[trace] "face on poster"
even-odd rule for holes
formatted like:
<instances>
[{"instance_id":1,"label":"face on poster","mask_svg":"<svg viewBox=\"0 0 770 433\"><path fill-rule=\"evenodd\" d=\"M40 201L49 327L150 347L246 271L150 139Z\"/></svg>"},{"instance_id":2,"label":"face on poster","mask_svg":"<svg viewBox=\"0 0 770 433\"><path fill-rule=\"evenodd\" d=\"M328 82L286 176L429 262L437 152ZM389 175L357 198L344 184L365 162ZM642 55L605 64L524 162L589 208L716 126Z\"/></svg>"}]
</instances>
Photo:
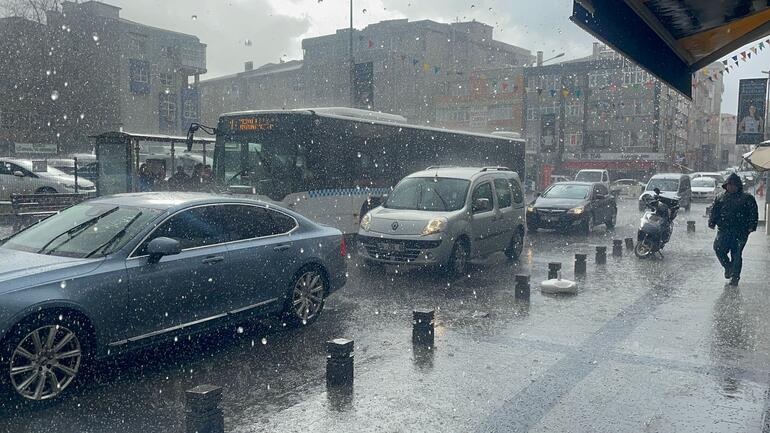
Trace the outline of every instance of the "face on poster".
<instances>
[{"instance_id":1,"label":"face on poster","mask_svg":"<svg viewBox=\"0 0 770 433\"><path fill-rule=\"evenodd\" d=\"M764 140L765 115L766 106L767 79L746 79L740 80L739 91L738 114L736 144L758 144Z\"/></svg>"}]
</instances>

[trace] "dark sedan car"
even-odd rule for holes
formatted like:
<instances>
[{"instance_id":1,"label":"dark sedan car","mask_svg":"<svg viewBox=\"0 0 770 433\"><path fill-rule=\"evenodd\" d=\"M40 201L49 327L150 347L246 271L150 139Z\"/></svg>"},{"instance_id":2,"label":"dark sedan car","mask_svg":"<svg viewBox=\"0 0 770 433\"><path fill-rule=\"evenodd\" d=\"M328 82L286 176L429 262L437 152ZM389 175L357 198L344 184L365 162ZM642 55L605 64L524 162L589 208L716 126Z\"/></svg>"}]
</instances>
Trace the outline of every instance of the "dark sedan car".
<instances>
[{"instance_id":1,"label":"dark sedan car","mask_svg":"<svg viewBox=\"0 0 770 433\"><path fill-rule=\"evenodd\" d=\"M162 339L260 315L281 313L294 324L308 324L321 313L326 295L346 284L345 243L340 231L314 223L293 212L261 202L227 197L180 193L143 193L111 196L82 203L49 218L5 240L0 251L0 382L14 395L28 400L49 400L67 389L88 361L152 343Z\"/></svg>"},{"instance_id":2,"label":"dark sedan car","mask_svg":"<svg viewBox=\"0 0 770 433\"><path fill-rule=\"evenodd\" d=\"M586 233L590 233L596 225L605 224L608 229L614 228L617 218L617 207L615 199L603 184L599 183L581 182L564 182L553 184L541 194L528 206L527 213L528 230L535 231L539 228L565 230L575 227Z\"/></svg>"}]
</instances>

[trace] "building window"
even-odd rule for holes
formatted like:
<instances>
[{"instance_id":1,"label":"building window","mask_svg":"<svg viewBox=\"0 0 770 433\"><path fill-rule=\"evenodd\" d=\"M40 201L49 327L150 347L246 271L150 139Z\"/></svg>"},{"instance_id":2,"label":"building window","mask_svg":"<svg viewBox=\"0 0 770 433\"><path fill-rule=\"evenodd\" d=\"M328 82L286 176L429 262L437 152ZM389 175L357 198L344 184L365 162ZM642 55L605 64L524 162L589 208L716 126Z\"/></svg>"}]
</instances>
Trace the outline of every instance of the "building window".
<instances>
[{"instance_id":1,"label":"building window","mask_svg":"<svg viewBox=\"0 0 770 433\"><path fill-rule=\"evenodd\" d=\"M188 100L184 102L183 109L183 117L189 119L193 119L197 118L197 104L192 100Z\"/></svg>"},{"instance_id":2,"label":"building window","mask_svg":"<svg viewBox=\"0 0 770 433\"><path fill-rule=\"evenodd\" d=\"M608 72L596 72L594 73L589 73L589 87L594 88L598 88L605 87L609 85L610 78Z\"/></svg>"},{"instance_id":3,"label":"building window","mask_svg":"<svg viewBox=\"0 0 770 433\"><path fill-rule=\"evenodd\" d=\"M137 54L144 54L146 47L146 42L136 37L129 37L129 50Z\"/></svg>"},{"instance_id":4,"label":"building window","mask_svg":"<svg viewBox=\"0 0 770 433\"><path fill-rule=\"evenodd\" d=\"M558 113L558 109L559 107L558 102L553 102L552 104L548 105L544 105L540 107L541 114L554 114Z\"/></svg>"},{"instance_id":5,"label":"building window","mask_svg":"<svg viewBox=\"0 0 770 433\"><path fill-rule=\"evenodd\" d=\"M488 109L488 116L489 120L509 120L513 118L513 105L502 105L498 106L490 106Z\"/></svg>"},{"instance_id":6,"label":"building window","mask_svg":"<svg viewBox=\"0 0 770 433\"><path fill-rule=\"evenodd\" d=\"M531 120L529 121L535 120L539 118L539 107L528 107L527 110L527 120Z\"/></svg>"},{"instance_id":7,"label":"building window","mask_svg":"<svg viewBox=\"0 0 770 433\"><path fill-rule=\"evenodd\" d=\"M610 148L610 131L594 131L586 134L585 141L585 150L599 150L606 149Z\"/></svg>"},{"instance_id":8,"label":"building window","mask_svg":"<svg viewBox=\"0 0 770 433\"><path fill-rule=\"evenodd\" d=\"M172 93L164 93L166 92L160 94L160 109L159 115L162 122L173 123L176 118L177 107L176 100L176 95Z\"/></svg>"},{"instance_id":9,"label":"building window","mask_svg":"<svg viewBox=\"0 0 770 433\"><path fill-rule=\"evenodd\" d=\"M566 143L568 147L574 148L578 148L582 147L582 134L578 132L579 133L573 133L567 134L566 139Z\"/></svg>"},{"instance_id":10,"label":"building window","mask_svg":"<svg viewBox=\"0 0 770 433\"><path fill-rule=\"evenodd\" d=\"M175 74L172 72L166 72L160 74L160 81L161 85L170 87L174 87L175 85Z\"/></svg>"},{"instance_id":11,"label":"building window","mask_svg":"<svg viewBox=\"0 0 770 433\"><path fill-rule=\"evenodd\" d=\"M148 93L150 89L150 67L149 62L136 59L129 59L129 74L130 90L134 93Z\"/></svg>"},{"instance_id":12,"label":"building window","mask_svg":"<svg viewBox=\"0 0 770 433\"><path fill-rule=\"evenodd\" d=\"M578 118L582 117L583 113L583 104L578 101L568 103L565 108L566 116L569 118Z\"/></svg>"},{"instance_id":13,"label":"building window","mask_svg":"<svg viewBox=\"0 0 770 433\"><path fill-rule=\"evenodd\" d=\"M165 57L171 59L177 59L178 57L177 50L172 46L163 46L165 47L161 47L161 54Z\"/></svg>"}]
</instances>

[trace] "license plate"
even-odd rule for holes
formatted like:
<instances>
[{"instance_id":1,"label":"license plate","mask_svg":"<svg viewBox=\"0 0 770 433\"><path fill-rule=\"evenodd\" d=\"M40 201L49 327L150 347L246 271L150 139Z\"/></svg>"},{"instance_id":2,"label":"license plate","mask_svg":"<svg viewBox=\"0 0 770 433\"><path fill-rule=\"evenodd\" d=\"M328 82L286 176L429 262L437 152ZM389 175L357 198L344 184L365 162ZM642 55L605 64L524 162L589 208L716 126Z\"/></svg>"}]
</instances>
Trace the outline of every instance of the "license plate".
<instances>
[{"instance_id":1,"label":"license plate","mask_svg":"<svg viewBox=\"0 0 770 433\"><path fill-rule=\"evenodd\" d=\"M556 217L546 216L545 218L544 216L544 221L548 223L550 223L558 221L558 218Z\"/></svg>"},{"instance_id":2,"label":"license plate","mask_svg":"<svg viewBox=\"0 0 770 433\"><path fill-rule=\"evenodd\" d=\"M382 251L397 252L402 252L404 249L404 245L399 243L380 243L379 247Z\"/></svg>"}]
</instances>

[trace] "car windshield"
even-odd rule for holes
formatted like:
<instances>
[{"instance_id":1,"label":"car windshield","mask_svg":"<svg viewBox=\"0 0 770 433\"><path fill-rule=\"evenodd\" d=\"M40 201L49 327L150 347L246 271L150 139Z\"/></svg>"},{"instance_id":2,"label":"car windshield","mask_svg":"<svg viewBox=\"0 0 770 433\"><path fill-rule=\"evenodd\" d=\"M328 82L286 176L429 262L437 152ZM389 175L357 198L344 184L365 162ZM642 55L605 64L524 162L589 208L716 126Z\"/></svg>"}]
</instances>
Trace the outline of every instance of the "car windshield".
<instances>
[{"instance_id":1,"label":"car windshield","mask_svg":"<svg viewBox=\"0 0 770 433\"><path fill-rule=\"evenodd\" d=\"M702 178L697 178L692 180L691 183L691 187L700 187L713 188L717 185L715 179L708 177L700 177Z\"/></svg>"},{"instance_id":2,"label":"car windshield","mask_svg":"<svg viewBox=\"0 0 770 433\"><path fill-rule=\"evenodd\" d=\"M646 191L652 191L657 188L662 191L674 192L678 190L679 186L679 179L653 178L647 183Z\"/></svg>"},{"instance_id":3,"label":"car windshield","mask_svg":"<svg viewBox=\"0 0 770 433\"><path fill-rule=\"evenodd\" d=\"M461 179L434 177L411 177L405 179L398 184L390 194L384 207L391 209L401 209L431 211L453 211L461 209L464 205L470 184L469 180Z\"/></svg>"},{"instance_id":4,"label":"car windshield","mask_svg":"<svg viewBox=\"0 0 770 433\"><path fill-rule=\"evenodd\" d=\"M552 186L543 193L541 197L552 199L586 199L590 193L590 185L564 184L557 184Z\"/></svg>"},{"instance_id":5,"label":"car windshield","mask_svg":"<svg viewBox=\"0 0 770 433\"><path fill-rule=\"evenodd\" d=\"M576 176L575 180L583 182L600 182L602 179L602 172L586 171L580 171Z\"/></svg>"},{"instance_id":6,"label":"car windshield","mask_svg":"<svg viewBox=\"0 0 770 433\"><path fill-rule=\"evenodd\" d=\"M67 257L101 257L116 251L143 229L147 223L163 212L155 209L91 203L81 203L52 216L24 230L7 240L1 247L14 250Z\"/></svg>"}]
</instances>

